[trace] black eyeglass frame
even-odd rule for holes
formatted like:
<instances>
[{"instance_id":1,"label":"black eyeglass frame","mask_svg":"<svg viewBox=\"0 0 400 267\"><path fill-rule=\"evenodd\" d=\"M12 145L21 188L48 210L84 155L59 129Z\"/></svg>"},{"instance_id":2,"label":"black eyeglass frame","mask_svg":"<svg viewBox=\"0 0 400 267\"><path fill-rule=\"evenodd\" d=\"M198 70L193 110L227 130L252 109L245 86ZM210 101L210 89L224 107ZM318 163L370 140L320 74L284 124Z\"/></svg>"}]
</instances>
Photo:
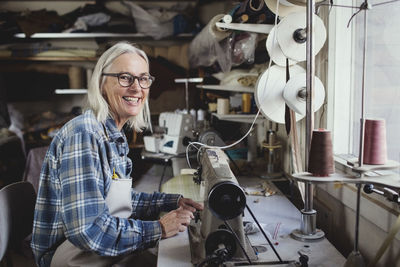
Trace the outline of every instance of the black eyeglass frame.
<instances>
[{"instance_id":1,"label":"black eyeglass frame","mask_svg":"<svg viewBox=\"0 0 400 267\"><path fill-rule=\"evenodd\" d=\"M139 86L143 89L149 89L154 81L155 81L155 77L150 75L151 74L145 74L141 76L136 76L126 72L123 72L119 73L102 73L102 76L106 76L117 77L119 85L123 87L130 87L135 81L137 78ZM131 84L126 86L122 85L120 81L120 76L122 75L128 75L132 77L133 79L132 83ZM151 81L150 85L147 87L143 87L140 82L140 78L144 76L148 76Z\"/></svg>"}]
</instances>

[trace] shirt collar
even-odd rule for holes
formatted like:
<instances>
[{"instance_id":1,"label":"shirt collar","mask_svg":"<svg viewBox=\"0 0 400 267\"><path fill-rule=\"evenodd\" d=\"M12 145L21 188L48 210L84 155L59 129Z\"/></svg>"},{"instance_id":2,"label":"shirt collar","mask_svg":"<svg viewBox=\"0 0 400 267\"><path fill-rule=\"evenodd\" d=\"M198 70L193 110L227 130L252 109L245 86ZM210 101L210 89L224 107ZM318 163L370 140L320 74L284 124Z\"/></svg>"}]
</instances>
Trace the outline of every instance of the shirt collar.
<instances>
[{"instance_id":1,"label":"shirt collar","mask_svg":"<svg viewBox=\"0 0 400 267\"><path fill-rule=\"evenodd\" d=\"M104 124L107 132L106 133L106 134L110 140L110 141L115 142L115 141L120 142L126 141L125 140L125 136L122 131L123 130L119 131L114 120L111 116L110 117L109 115Z\"/></svg>"}]
</instances>

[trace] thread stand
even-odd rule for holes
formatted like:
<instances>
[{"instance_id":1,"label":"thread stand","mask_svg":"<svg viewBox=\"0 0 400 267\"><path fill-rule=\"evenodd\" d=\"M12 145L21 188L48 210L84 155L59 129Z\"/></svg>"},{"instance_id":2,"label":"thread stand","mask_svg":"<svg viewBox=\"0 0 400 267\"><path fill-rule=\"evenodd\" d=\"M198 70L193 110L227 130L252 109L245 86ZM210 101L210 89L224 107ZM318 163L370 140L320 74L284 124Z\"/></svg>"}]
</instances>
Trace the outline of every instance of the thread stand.
<instances>
[{"instance_id":1,"label":"thread stand","mask_svg":"<svg viewBox=\"0 0 400 267\"><path fill-rule=\"evenodd\" d=\"M185 103L187 112L189 115L189 95L188 84L191 83L201 83L203 82L203 78L177 78L173 81L175 81L175 83L184 83L185 85Z\"/></svg>"},{"instance_id":2,"label":"thread stand","mask_svg":"<svg viewBox=\"0 0 400 267\"><path fill-rule=\"evenodd\" d=\"M360 130L359 155L358 165L361 167L363 166L364 158L364 145L365 123L365 94L366 72L366 64L367 42L367 8L365 8L364 17L364 31L363 54L363 67L362 74L361 107ZM364 267L365 263L363 258L358 248L359 234L359 226L360 206L361 188L361 184L357 184L357 195L356 216L354 244L354 249L349 255L345 263L344 267L353 267L351 266L360 267ZM362 5L368 6L368 2L369 1L365 0ZM363 178L364 172L359 175Z\"/></svg>"},{"instance_id":3,"label":"thread stand","mask_svg":"<svg viewBox=\"0 0 400 267\"><path fill-rule=\"evenodd\" d=\"M315 81L315 59L313 51L313 21L315 10L315 0L307 0L307 6L306 45L306 57L307 61L306 78L306 121L305 160L306 170L308 167L308 160L311 141L311 137L313 126L313 99L312 99ZM325 235L323 231L316 229L316 216L317 212L313 208L313 185L309 182L305 182L305 198L304 209L300 211L302 212L300 229L292 232L291 236L296 239L304 241L315 241L323 239Z\"/></svg>"}]
</instances>

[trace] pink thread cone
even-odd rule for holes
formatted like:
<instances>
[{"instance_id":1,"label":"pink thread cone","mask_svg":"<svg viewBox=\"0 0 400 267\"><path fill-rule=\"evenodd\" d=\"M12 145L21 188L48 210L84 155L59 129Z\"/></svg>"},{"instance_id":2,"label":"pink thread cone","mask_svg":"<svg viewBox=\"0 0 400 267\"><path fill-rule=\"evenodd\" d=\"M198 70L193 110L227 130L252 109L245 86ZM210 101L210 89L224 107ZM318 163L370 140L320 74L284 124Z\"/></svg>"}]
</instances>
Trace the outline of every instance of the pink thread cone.
<instances>
[{"instance_id":1,"label":"pink thread cone","mask_svg":"<svg viewBox=\"0 0 400 267\"><path fill-rule=\"evenodd\" d=\"M387 154L386 133L386 129L385 120L381 119L368 119L365 121L364 144L363 164L367 164L376 165L385 164L387 160Z\"/></svg>"}]
</instances>

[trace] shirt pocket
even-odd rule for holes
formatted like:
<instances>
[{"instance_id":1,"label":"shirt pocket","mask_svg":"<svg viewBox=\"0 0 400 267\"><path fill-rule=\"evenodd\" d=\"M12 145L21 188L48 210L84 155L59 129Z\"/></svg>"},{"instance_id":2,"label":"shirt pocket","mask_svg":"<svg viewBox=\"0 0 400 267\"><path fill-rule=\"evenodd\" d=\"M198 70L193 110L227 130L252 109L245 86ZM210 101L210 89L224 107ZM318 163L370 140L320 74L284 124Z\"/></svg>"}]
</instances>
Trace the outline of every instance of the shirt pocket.
<instances>
[{"instance_id":1,"label":"shirt pocket","mask_svg":"<svg viewBox=\"0 0 400 267\"><path fill-rule=\"evenodd\" d=\"M110 214L116 217L126 218L130 217L132 213L131 192L132 183L132 179L128 178L116 178L112 179L110 187L106 199L106 204L108 207Z\"/></svg>"}]
</instances>

